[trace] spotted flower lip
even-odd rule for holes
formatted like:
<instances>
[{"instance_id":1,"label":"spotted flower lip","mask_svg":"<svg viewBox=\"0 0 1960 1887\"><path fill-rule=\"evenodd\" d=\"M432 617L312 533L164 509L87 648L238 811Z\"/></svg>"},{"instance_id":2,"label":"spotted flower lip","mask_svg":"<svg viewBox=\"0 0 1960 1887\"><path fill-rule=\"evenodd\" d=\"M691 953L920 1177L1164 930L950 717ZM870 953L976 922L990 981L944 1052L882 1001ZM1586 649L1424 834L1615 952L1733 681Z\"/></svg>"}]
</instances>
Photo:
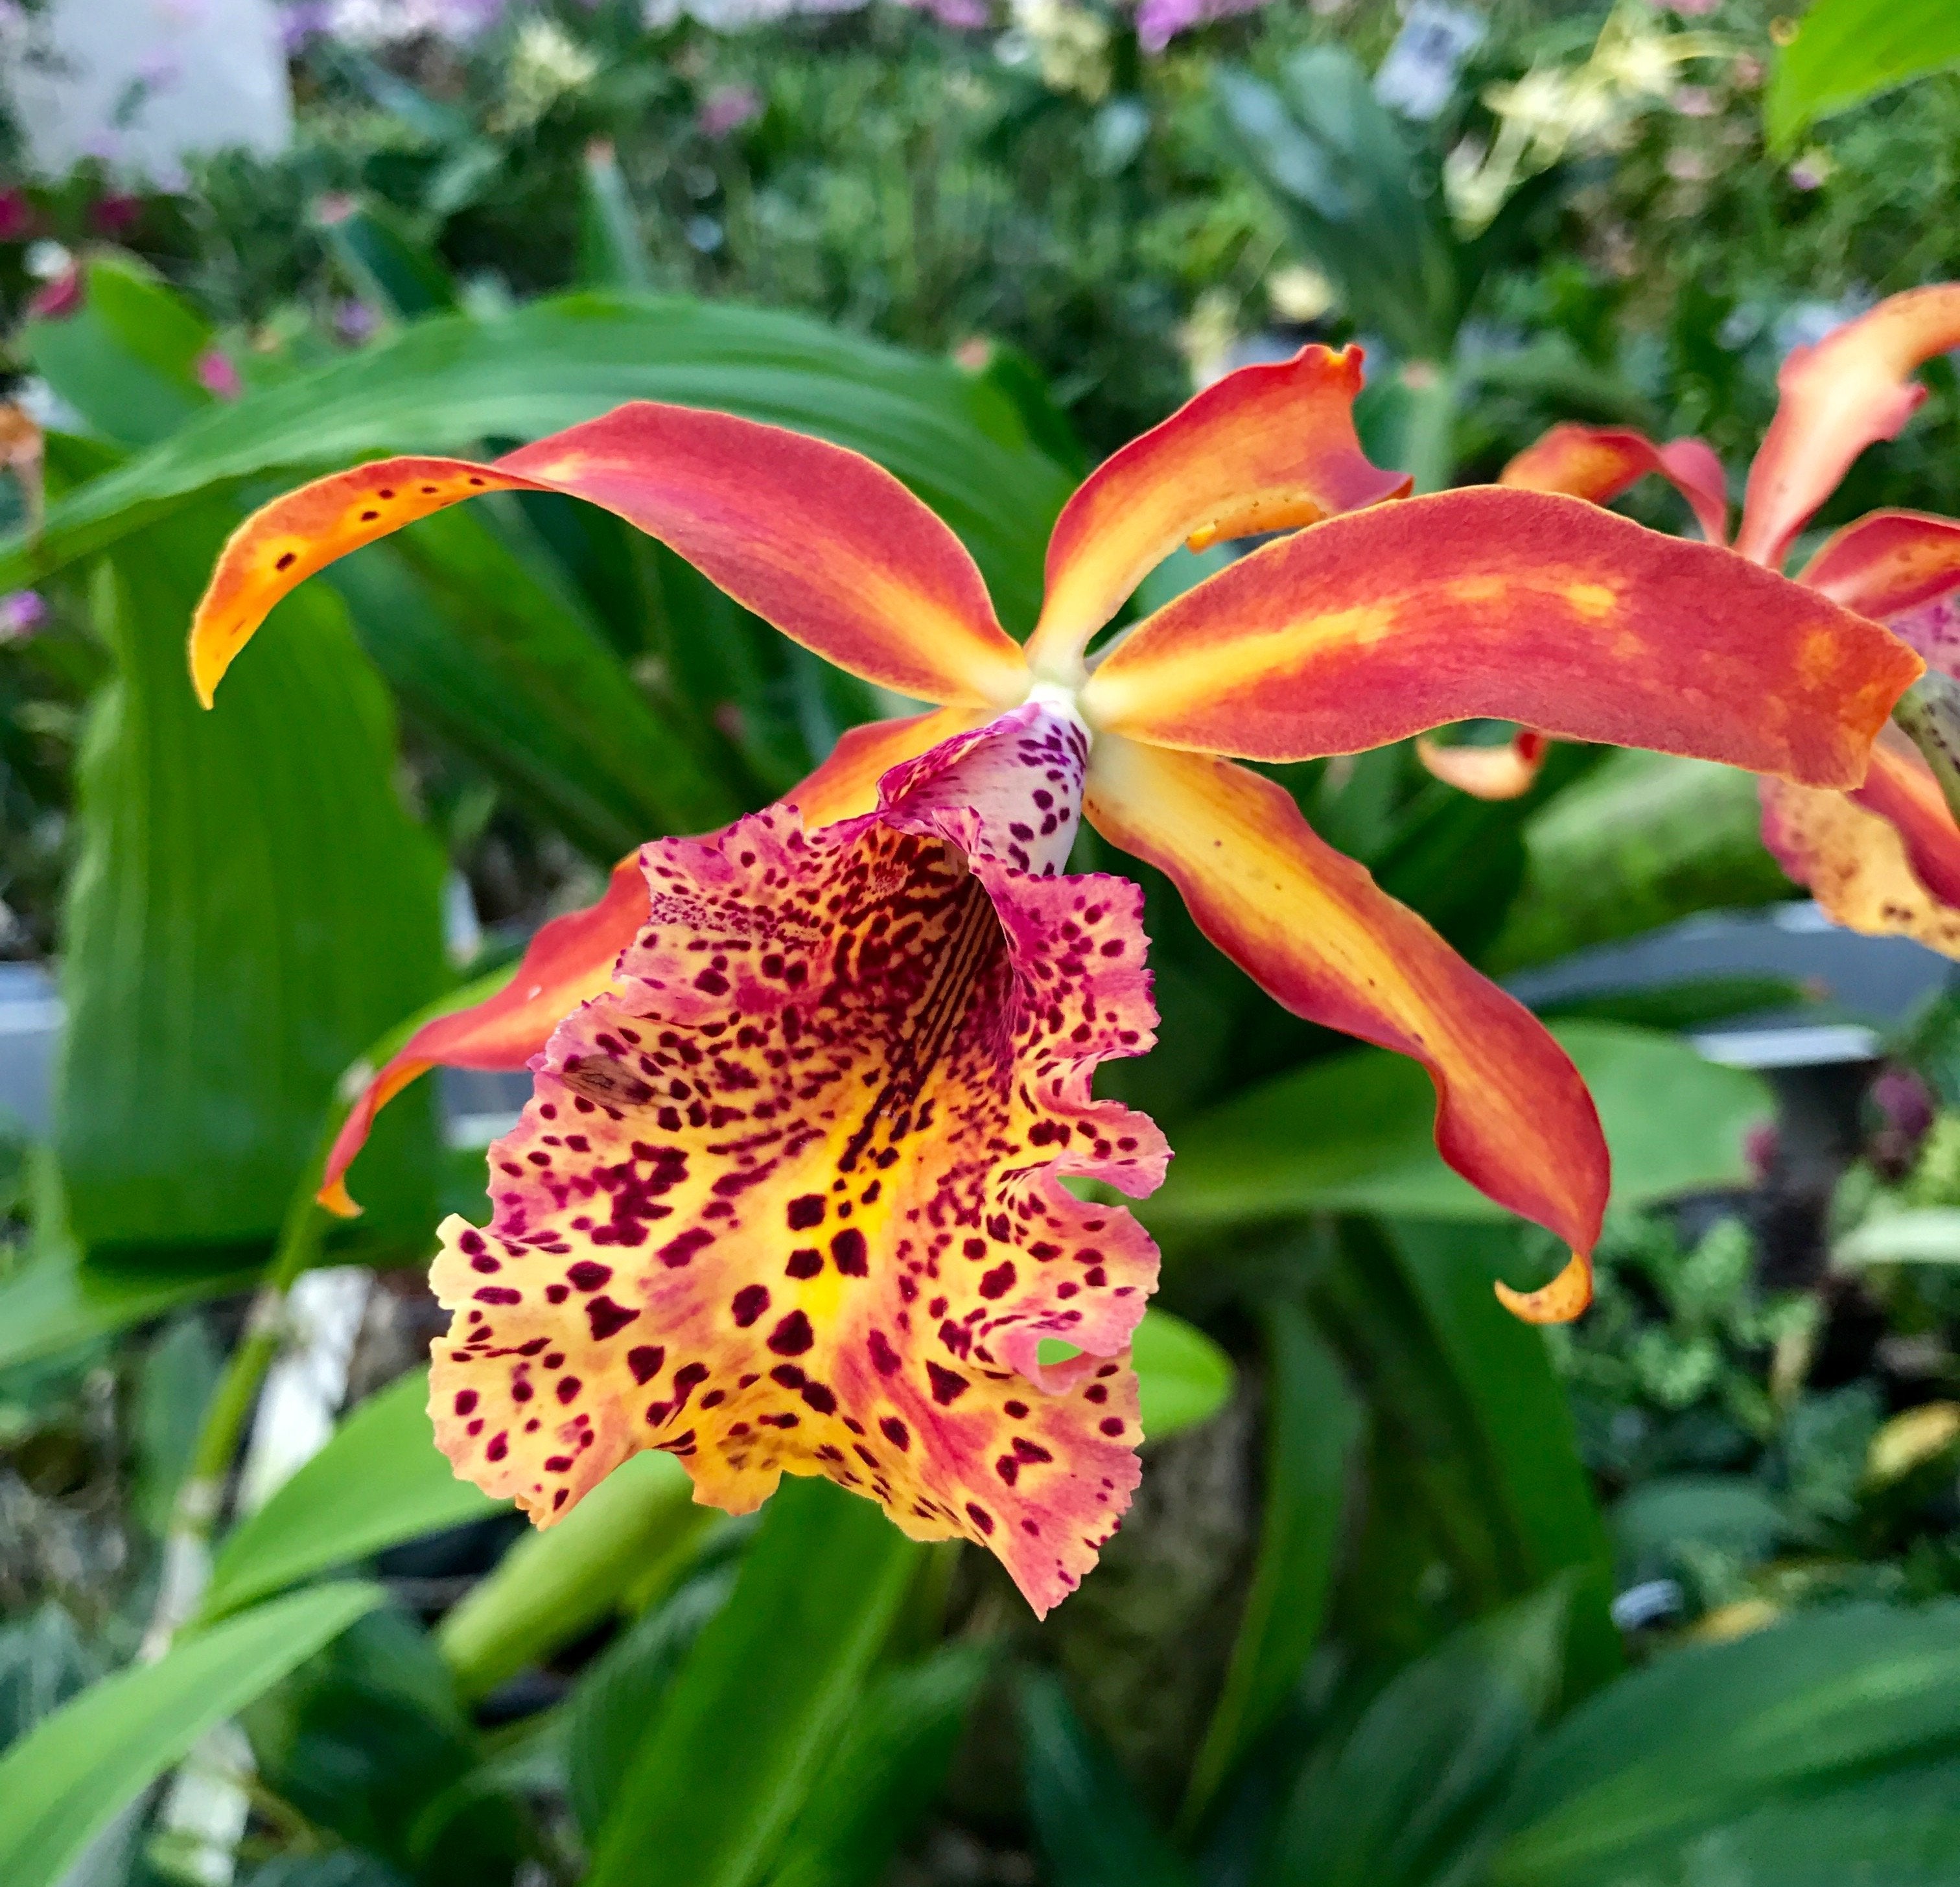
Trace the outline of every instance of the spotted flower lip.
<instances>
[{"instance_id":1,"label":"spotted flower lip","mask_svg":"<svg viewBox=\"0 0 1960 1887\"><path fill-rule=\"evenodd\" d=\"M1734 550L1741 558L1780 569L1796 537L1868 445L1896 437L1927 395L1911 377L1926 361L1960 344L1960 285L1942 284L1895 296L1786 359L1779 377L1780 405L1749 471ZM1931 769L1909 740L1890 736L1876 749L1864 783L1834 792L1817 781L1766 776L1761 781L1764 841L1788 873L1838 924L1871 934L1904 934L1960 958L1960 831ZM1960 682L1960 522L1912 511L1879 511L1841 528L1800 571L1797 581L1891 631L1946 685ZM1516 488L1561 492L1604 504L1650 473L1663 476L1688 498L1710 542L1722 542L1727 511L1726 479L1710 449L1694 438L1656 445L1634 432L1557 425L1507 466L1502 482ZM1543 740L1528 728L1506 749L1441 749L1431 769L1465 790L1499 798L1528 790L1543 755ZM1960 746L1960 718L1936 696L1926 713L1946 720L1928 733L1950 749Z\"/></svg>"},{"instance_id":2,"label":"spotted flower lip","mask_svg":"<svg viewBox=\"0 0 1960 1887\"><path fill-rule=\"evenodd\" d=\"M192 679L205 702L276 600L327 562L444 506L493 488L558 492L603 505L670 546L746 606L849 672L935 705L923 714L854 730L786 801L705 839L657 839L618 867L600 903L542 931L504 993L422 1028L373 1081L331 1160L323 1199L345 1208L344 1176L380 1102L431 1062L534 1068L534 1101L492 1156L491 1226L446 1225L434 1279L455 1319L436 1357L434 1412L458 1469L549 1523L627 1452L654 1445L682 1456L703 1498L740 1510L784 1472L822 1472L878 1497L909 1531L985 1544L1043 1609L1080 1579L1134 1484L1135 1391L1125 1347L1154 1278L1154 1250L1125 1211L1075 1201L1064 1174L1147 1193L1167 1156L1150 1124L1090 1094L1094 1064L1150 1043L1138 892L1118 880L1057 876L1078 816L1168 874L1206 934L1293 1012L1418 1058L1435 1082L1443 1156L1493 1198L1554 1230L1574 1254L1552 1284L1499 1294L1521 1316L1557 1321L1583 1309L1609 1173L1596 1111L1573 1066L1536 1020L1312 832L1288 794L1228 756L1281 761L1354 751L1472 715L1731 761L1820 788L1857 787L1875 733L1919 665L1890 635L1825 597L1710 546L1679 543L1567 497L1488 488L1408 499L1406 479L1368 463L1352 426L1360 352L1317 347L1228 377L1105 463L1064 508L1050 544L1044 610L1024 648L1000 627L972 560L946 526L879 467L827 443L719 413L640 402L493 461L399 457L325 477L256 513L228 544L192 628ZM1283 535L1099 647L1141 577L1177 545L1279 530ZM1059 1337L1078 1354L1057 1366L1040 1346Z\"/></svg>"}]
</instances>

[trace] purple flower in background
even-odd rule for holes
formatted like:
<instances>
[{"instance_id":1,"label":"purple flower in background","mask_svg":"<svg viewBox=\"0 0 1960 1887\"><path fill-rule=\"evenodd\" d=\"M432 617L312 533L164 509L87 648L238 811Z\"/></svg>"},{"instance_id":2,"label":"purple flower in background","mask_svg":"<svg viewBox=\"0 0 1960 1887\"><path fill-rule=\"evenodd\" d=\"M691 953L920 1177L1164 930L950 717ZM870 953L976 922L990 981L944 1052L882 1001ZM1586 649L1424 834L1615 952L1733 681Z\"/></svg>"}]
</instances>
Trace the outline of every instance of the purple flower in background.
<instances>
[{"instance_id":1,"label":"purple flower in background","mask_svg":"<svg viewBox=\"0 0 1960 1887\"><path fill-rule=\"evenodd\" d=\"M24 589L0 597L0 644L18 642L33 636L45 622L48 612L44 600L34 590Z\"/></svg>"},{"instance_id":2,"label":"purple flower in background","mask_svg":"<svg viewBox=\"0 0 1960 1887\"><path fill-rule=\"evenodd\" d=\"M945 27L961 30L978 30L991 24L991 12L984 0L902 0L902 3L929 15Z\"/></svg>"},{"instance_id":3,"label":"purple flower in background","mask_svg":"<svg viewBox=\"0 0 1960 1887\"><path fill-rule=\"evenodd\" d=\"M288 59L302 53L314 40L325 37L329 33L332 8L329 0L294 0L278 14L282 49Z\"/></svg>"},{"instance_id":4,"label":"purple flower in background","mask_svg":"<svg viewBox=\"0 0 1960 1887\"><path fill-rule=\"evenodd\" d=\"M194 375L199 383L219 399L231 402L242 397L244 389L238 370L227 355L214 347L200 354L194 364Z\"/></svg>"},{"instance_id":5,"label":"purple flower in background","mask_svg":"<svg viewBox=\"0 0 1960 1887\"><path fill-rule=\"evenodd\" d=\"M1136 15L1136 30L1140 44L1147 53L1161 53L1175 37L1194 27L1260 8L1268 0L1139 0Z\"/></svg>"},{"instance_id":6,"label":"purple flower in background","mask_svg":"<svg viewBox=\"0 0 1960 1887\"><path fill-rule=\"evenodd\" d=\"M144 56L137 64L136 78L150 92L165 91L177 85L184 76L181 59L167 49L158 46Z\"/></svg>"},{"instance_id":7,"label":"purple flower in background","mask_svg":"<svg viewBox=\"0 0 1960 1887\"><path fill-rule=\"evenodd\" d=\"M697 125L703 135L719 141L760 116L763 103L753 88L745 85L730 85L717 88L703 100L697 115Z\"/></svg>"},{"instance_id":8,"label":"purple flower in background","mask_svg":"<svg viewBox=\"0 0 1960 1887\"><path fill-rule=\"evenodd\" d=\"M342 339L358 345L371 337L379 326L379 317L374 310L364 301L351 298L338 304L333 317L336 331Z\"/></svg>"}]
</instances>

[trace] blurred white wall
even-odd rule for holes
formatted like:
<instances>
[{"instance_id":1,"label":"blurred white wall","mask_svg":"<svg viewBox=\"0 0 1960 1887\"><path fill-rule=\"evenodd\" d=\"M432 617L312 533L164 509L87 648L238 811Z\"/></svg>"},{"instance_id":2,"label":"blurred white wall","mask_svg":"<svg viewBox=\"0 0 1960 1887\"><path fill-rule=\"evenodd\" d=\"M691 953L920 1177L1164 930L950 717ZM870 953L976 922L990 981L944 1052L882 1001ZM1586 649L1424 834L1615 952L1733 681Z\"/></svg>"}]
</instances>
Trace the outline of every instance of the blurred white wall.
<instances>
[{"instance_id":1,"label":"blurred white wall","mask_svg":"<svg viewBox=\"0 0 1960 1887\"><path fill-rule=\"evenodd\" d=\"M266 153L282 148L291 135L291 102L278 8L271 0L56 0L32 17L0 5L0 64L37 172L59 177L85 157L103 159L121 178L172 187L180 179L183 155L240 145Z\"/></svg>"}]
</instances>

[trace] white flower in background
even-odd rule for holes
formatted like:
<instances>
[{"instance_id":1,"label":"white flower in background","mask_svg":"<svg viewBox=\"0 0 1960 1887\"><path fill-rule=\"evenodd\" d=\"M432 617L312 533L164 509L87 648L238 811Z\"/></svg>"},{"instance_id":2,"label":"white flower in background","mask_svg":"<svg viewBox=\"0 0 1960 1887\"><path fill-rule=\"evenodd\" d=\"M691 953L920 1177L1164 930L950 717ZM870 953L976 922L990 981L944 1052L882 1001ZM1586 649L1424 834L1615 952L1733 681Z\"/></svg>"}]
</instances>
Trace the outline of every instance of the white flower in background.
<instances>
[{"instance_id":1,"label":"white flower in background","mask_svg":"<svg viewBox=\"0 0 1960 1887\"><path fill-rule=\"evenodd\" d=\"M505 0L333 0L323 14L323 30L330 37L352 46L372 49L385 48L427 37L463 43L481 34L505 11Z\"/></svg>"},{"instance_id":2,"label":"white flower in background","mask_svg":"<svg viewBox=\"0 0 1960 1887\"><path fill-rule=\"evenodd\" d=\"M1702 88L1680 88L1678 68L1692 60L1732 58L1733 44L1713 34L1659 30L1648 8L1637 0L1624 0L1604 24L1588 60L1576 67L1535 66L1514 83L1491 87L1483 100L1499 120L1496 136L1488 147L1468 141L1451 153L1444 166L1444 186L1453 218L1466 235L1486 228L1519 184L1574 153L1608 148L1639 116L1672 100L1680 89L1693 93L1699 116L1714 110L1713 95Z\"/></svg>"},{"instance_id":3,"label":"white flower in background","mask_svg":"<svg viewBox=\"0 0 1960 1887\"><path fill-rule=\"evenodd\" d=\"M546 18L527 19L517 35L505 75L503 98L492 119L493 128L504 132L521 131L536 124L561 98L581 90L597 76L602 65L598 55L571 37L555 21Z\"/></svg>"},{"instance_id":4,"label":"white flower in background","mask_svg":"<svg viewBox=\"0 0 1960 1887\"><path fill-rule=\"evenodd\" d=\"M1108 94L1112 83L1109 58L1110 26L1100 15L1070 0L1012 0L1013 29L999 41L996 52L1004 64L1035 64L1043 84L1052 91L1074 94L1091 103L1100 102Z\"/></svg>"},{"instance_id":5,"label":"white flower in background","mask_svg":"<svg viewBox=\"0 0 1960 1887\"><path fill-rule=\"evenodd\" d=\"M1268 276L1265 284L1268 302L1274 314L1284 321L1299 324L1310 323L1325 314L1335 304L1338 293L1330 279L1318 269L1303 264L1293 264L1278 269Z\"/></svg>"},{"instance_id":6,"label":"white flower in background","mask_svg":"<svg viewBox=\"0 0 1960 1887\"><path fill-rule=\"evenodd\" d=\"M1176 335L1177 345L1185 361L1193 388L1200 391L1222 377L1232 367L1232 352L1239 337L1237 302L1230 291L1214 288L1202 293Z\"/></svg>"}]
</instances>

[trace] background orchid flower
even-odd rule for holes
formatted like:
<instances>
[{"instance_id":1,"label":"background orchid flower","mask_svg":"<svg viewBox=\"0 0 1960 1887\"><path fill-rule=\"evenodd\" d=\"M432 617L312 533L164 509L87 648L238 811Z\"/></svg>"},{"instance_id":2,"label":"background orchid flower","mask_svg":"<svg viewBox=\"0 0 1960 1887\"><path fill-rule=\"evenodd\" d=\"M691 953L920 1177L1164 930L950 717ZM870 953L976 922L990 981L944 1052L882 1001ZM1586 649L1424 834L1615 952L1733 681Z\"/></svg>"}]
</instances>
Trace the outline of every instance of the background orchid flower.
<instances>
[{"instance_id":1,"label":"background orchid flower","mask_svg":"<svg viewBox=\"0 0 1960 1887\"><path fill-rule=\"evenodd\" d=\"M1749 471L1735 553L1780 570L1797 536L1867 445L1896 437L1927 394L1910 376L1927 360L1960 344L1960 285L1938 285L1892 297L1814 345L1793 349L1779 373L1779 407ZM1778 777L1761 781L1764 841L1791 877L1809 889L1833 921L1865 933L1904 935L1960 958L1960 833L1940 777L1904 733L1885 730L1862 787L1838 792ZM1899 708L1898 718L1953 779L1960 736L1960 522L1911 511L1878 511L1837 531L1812 556L1796 580L1892 630L1927 661L1931 673ZM1702 441L1687 438L1658 446L1636 432L1561 424L1510 462L1500 481L1512 488L1562 492L1605 504L1650 474L1666 478L1688 500L1710 543L1727 542L1727 483L1719 460ZM1529 788L1544 751L1542 736L1526 728L1506 748L1424 747L1424 760L1438 777L1484 797L1510 797Z\"/></svg>"},{"instance_id":2,"label":"background orchid flower","mask_svg":"<svg viewBox=\"0 0 1960 1887\"><path fill-rule=\"evenodd\" d=\"M1503 715L1561 734L1707 756L1824 788L1857 785L1875 731L1921 665L1883 630L1767 571L1561 497L1485 488L1386 504L1408 482L1367 463L1352 428L1360 354L1319 348L1230 376L1105 463L1065 505L1050 539L1045 608L1024 648L998 625L975 568L950 530L884 472L848 450L722 414L641 403L485 463L396 458L321 479L257 513L230 543L192 628L192 673L204 700L276 600L328 561L444 506L492 488L563 492L605 506L667 543L748 608L855 675L937 706L857 730L784 802L703 841L659 840L616 870L600 904L542 931L503 994L427 1027L371 1083L329 1169L332 1198L375 1106L429 1062L536 1068L537 1089L519 1127L492 1149L492 1224L447 1221L434 1281L457 1319L436 1352L438 1433L460 1471L549 1523L628 1453L651 1445L682 1455L702 1497L739 1512L764 1499L782 1471L824 1473L880 1498L908 1532L988 1545L1042 1610L1080 1580L1134 1485L1135 1402L1125 1346L1154 1281L1155 1249L1125 1211L1076 1201L1058 1176L1097 1176L1139 1195L1160 1178L1166 1151L1149 1122L1088 1095L1095 1062L1147 1047L1151 1026L1134 887L1058 873L1078 815L1173 880L1204 933L1294 1013L1418 1058L1435 1081L1443 1156L1492 1198L1556 1231L1574 1255L1552 1284L1503 1300L1536 1321L1577 1314L1608 1185L1607 1153L1583 1083L1542 1026L1313 833L1284 791L1223 756L1278 762L1363 749L1467 715ZM1141 579L1179 543L1290 530L1091 652ZM1045 1336L1081 1353L1045 1367Z\"/></svg>"}]
</instances>

